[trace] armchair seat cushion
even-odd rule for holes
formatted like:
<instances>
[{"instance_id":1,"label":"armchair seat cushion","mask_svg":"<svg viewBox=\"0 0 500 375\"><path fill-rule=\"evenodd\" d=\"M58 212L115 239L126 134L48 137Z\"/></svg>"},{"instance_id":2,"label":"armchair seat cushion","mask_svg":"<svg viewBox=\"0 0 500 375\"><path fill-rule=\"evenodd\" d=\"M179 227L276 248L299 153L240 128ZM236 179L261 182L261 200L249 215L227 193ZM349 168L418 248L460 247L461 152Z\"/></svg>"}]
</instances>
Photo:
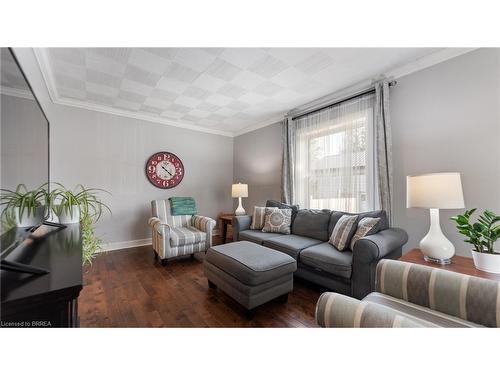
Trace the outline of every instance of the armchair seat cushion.
<instances>
[{"instance_id":1,"label":"armchair seat cushion","mask_svg":"<svg viewBox=\"0 0 500 375\"><path fill-rule=\"evenodd\" d=\"M335 249L335 247L328 243L321 243L319 244L302 250L300 254L300 261L306 265L334 275L348 279L351 277L352 269L352 251L347 251L341 252Z\"/></svg>"},{"instance_id":2,"label":"armchair seat cushion","mask_svg":"<svg viewBox=\"0 0 500 375\"><path fill-rule=\"evenodd\" d=\"M170 246L174 247L186 245L195 244L206 241L206 236L207 236L206 232L201 231L194 227L190 226L182 227L171 228L170 233Z\"/></svg>"},{"instance_id":3,"label":"armchair seat cushion","mask_svg":"<svg viewBox=\"0 0 500 375\"><path fill-rule=\"evenodd\" d=\"M306 248L318 244L322 241L313 238L305 237L291 234L279 237L271 238L264 241L264 246L280 251L291 256L296 260L297 260L301 251Z\"/></svg>"},{"instance_id":4,"label":"armchair seat cushion","mask_svg":"<svg viewBox=\"0 0 500 375\"><path fill-rule=\"evenodd\" d=\"M259 230L245 230L240 232L239 233L239 240L242 241L248 241L256 243L260 245L262 245L265 240L282 236L284 235L279 233L263 232Z\"/></svg>"}]
</instances>

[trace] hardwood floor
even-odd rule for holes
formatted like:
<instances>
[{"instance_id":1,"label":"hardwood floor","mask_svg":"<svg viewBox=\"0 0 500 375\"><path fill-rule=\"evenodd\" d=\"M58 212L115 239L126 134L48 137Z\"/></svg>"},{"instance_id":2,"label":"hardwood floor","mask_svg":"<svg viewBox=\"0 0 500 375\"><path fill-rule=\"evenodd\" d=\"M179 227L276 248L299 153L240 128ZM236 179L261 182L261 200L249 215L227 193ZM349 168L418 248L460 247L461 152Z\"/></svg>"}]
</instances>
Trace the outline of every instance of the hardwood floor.
<instances>
[{"instance_id":1,"label":"hardwood floor","mask_svg":"<svg viewBox=\"0 0 500 375\"><path fill-rule=\"evenodd\" d=\"M151 245L129 249L113 251L99 254L91 267L87 267L84 274L84 286L79 299L80 327L316 327L314 316L316 302L323 290L297 278L294 283L294 291L290 294L286 304L277 300L272 301L256 309L253 319L246 320L243 307L219 290L209 289L207 280L203 274L202 264L204 253L196 254L194 258L186 257L172 260L164 267L154 260L153 251Z\"/></svg>"}]
</instances>

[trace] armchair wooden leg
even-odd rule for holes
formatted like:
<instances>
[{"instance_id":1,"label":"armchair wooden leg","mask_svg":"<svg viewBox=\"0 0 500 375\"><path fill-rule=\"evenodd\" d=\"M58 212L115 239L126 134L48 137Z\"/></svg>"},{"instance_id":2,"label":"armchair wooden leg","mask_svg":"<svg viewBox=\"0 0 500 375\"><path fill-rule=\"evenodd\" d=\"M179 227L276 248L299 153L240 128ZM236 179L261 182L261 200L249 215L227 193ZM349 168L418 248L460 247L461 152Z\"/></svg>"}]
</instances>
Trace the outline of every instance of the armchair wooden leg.
<instances>
[{"instance_id":1,"label":"armchair wooden leg","mask_svg":"<svg viewBox=\"0 0 500 375\"><path fill-rule=\"evenodd\" d=\"M191 254L190 257L192 259L194 259L194 254Z\"/></svg>"},{"instance_id":2,"label":"armchair wooden leg","mask_svg":"<svg viewBox=\"0 0 500 375\"><path fill-rule=\"evenodd\" d=\"M252 320L255 314L255 309L247 309L245 312L245 318L248 320Z\"/></svg>"},{"instance_id":3,"label":"armchair wooden leg","mask_svg":"<svg viewBox=\"0 0 500 375\"><path fill-rule=\"evenodd\" d=\"M161 264L162 266L166 266L167 262L167 259L161 259Z\"/></svg>"},{"instance_id":4,"label":"armchair wooden leg","mask_svg":"<svg viewBox=\"0 0 500 375\"><path fill-rule=\"evenodd\" d=\"M283 295L282 295L277 298L279 302L286 303L288 302L288 293Z\"/></svg>"},{"instance_id":5,"label":"armchair wooden leg","mask_svg":"<svg viewBox=\"0 0 500 375\"><path fill-rule=\"evenodd\" d=\"M153 249L154 259L157 260L158 260L158 255L156 251L154 250Z\"/></svg>"}]
</instances>

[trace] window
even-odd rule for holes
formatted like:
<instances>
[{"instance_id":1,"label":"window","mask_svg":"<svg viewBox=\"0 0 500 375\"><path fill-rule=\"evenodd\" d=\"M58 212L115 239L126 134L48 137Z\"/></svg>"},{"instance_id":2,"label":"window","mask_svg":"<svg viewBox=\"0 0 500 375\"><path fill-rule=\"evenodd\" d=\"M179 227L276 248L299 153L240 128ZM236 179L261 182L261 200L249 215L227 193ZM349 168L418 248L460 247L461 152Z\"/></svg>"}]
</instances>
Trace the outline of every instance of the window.
<instances>
[{"instance_id":1,"label":"window","mask_svg":"<svg viewBox=\"0 0 500 375\"><path fill-rule=\"evenodd\" d=\"M375 209L374 155L373 142L374 93L363 96L297 119L294 124L296 128L295 153L295 189L297 202L301 207L308 208L322 209L326 208L340 211L359 212Z\"/></svg>"}]
</instances>

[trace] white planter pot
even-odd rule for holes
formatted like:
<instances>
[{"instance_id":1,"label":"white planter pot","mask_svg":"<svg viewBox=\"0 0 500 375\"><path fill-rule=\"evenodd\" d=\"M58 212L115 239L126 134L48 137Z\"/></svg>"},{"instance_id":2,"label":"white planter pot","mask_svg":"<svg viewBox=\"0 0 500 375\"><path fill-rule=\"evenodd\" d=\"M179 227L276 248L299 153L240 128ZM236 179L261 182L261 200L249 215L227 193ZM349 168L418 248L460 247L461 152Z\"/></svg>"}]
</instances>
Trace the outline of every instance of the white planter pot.
<instances>
[{"instance_id":1,"label":"white planter pot","mask_svg":"<svg viewBox=\"0 0 500 375\"><path fill-rule=\"evenodd\" d=\"M74 205L72 209L72 212L67 211L69 210L63 209L61 210L61 214L57 215L59 216L59 223L62 224L71 224L78 223L80 220L80 210L79 206Z\"/></svg>"},{"instance_id":2,"label":"white planter pot","mask_svg":"<svg viewBox=\"0 0 500 375\"><path fill-rule=\"evenodd\" d=\"M472 255L475 267L480 270L486 272L500 274L500 253L482 253L472 250Z\"/></svg>"},{"instance_id":3,"label":"white planter pot","mask_svg":"<svg viewBox=\"0 0 500 375\"><path fill-rule=\"evenodd\" d=\"M19 208L15 208L14 212L15 214L16 225L19 227L31 227L36 225L40 223L44 216L45 208L44 206L40 206L35 209L34 215L31 211L29 215L26 208L23 212L22 217L20 217L19 212Z\"/></svg>"}]
</instances>

